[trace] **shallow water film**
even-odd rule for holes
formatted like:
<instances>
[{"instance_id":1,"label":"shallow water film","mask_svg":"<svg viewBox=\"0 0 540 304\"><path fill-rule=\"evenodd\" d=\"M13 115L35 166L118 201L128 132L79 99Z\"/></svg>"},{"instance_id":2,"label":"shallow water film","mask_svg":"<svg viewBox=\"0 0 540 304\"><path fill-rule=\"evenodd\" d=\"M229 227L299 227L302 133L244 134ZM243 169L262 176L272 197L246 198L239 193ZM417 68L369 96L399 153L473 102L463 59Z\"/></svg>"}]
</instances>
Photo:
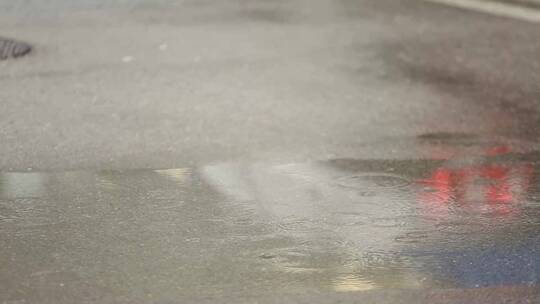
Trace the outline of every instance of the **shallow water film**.
<instances>
[{"instance_id":1,"label":"shallow water film","mask_svg":"<svg viewBox=\"0 0 540 304\"><path fill-rule=\"evenodd\" d=\"M0 293L5 304L22 300L54 302L69 299L106 302L162 302L183 300L263 297L281 294L376 292L380 290L409 290L413 291L487 289L489 294L525 292L527 300L537 298L540 275L539 252L540 206L539 153L531 149L515 149L508 146L463 144L463 137L460 143L452 142L450 146L461 145L460 152L435 145L432 159L333 159L316 162L283 164L253 163L218 163L202 167L152 170L41 172L5 172L0 177L0 265ZM462 292L448 296L463 300Z\"/></svg>"}]
</instances>

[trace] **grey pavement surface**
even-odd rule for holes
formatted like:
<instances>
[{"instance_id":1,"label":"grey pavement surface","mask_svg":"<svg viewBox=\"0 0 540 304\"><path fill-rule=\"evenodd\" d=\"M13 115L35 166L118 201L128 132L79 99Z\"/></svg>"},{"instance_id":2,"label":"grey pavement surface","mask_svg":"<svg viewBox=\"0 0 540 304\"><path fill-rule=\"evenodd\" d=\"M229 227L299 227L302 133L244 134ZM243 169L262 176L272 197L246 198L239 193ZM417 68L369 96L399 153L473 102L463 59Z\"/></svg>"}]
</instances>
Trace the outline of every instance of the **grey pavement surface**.
<instances>
[{"instance_id":1,"label":"grey pavement surface","mask_svg":"<svg viewBox=\"0 0 540 304\"><path fill-rule=\"evenodd\" d=\"M21 39L35 45L34 53L24 60L0 62L0 136L2 140L0 166L3 170L95 168L164 168L238 159L301 161L340 157L363 157L388 152L368 144L383 138L401 138L433 132L464 132L493 136L508 136L514 139L538 139L538 107L540 75L540 35L538 25L458 10L418 1L196 1L54 1L46 5L39 1L28 1L23 4L11 1L0 1L0 35Z\"/></svg>"},{"instance_id":2,"label":"grey pavement surface","mask_svg":"<svg viewBox=\"0 0 540 304\"><path fill-rule=\"evenodd\" d=\"M33 51L25 57L0 61L0 303L421 303L538 303L540 299L540 203L540 25L412 0L251 0L162 0L110 1L94 0L14 1L0 0L0 36L31 43Z\"/></svg>"}]
</instances>

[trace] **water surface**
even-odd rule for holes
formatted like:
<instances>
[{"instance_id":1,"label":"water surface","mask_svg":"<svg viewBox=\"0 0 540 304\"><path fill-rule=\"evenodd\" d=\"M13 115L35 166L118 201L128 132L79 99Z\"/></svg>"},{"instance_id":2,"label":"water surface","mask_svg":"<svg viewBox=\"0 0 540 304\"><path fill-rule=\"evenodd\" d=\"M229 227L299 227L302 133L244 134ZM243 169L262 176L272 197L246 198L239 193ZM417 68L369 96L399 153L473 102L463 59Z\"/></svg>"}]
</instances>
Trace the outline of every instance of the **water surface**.
<instances>
[{"instance_id":1,"label":"water surface","mask_svg":"<svg viewBox=\"0 0 540 304\"><path fill-rule=\"evenodd\" d=\"M290 294L337 293L359 293L398 290L489 290L493 293L504 288L522 288L535 291L524 296L529 300L537 294L540 275L539 251L540 187L538 180L540 154L507 146L475 145L473 154L469 144L464 144L466 153L445 153L443 145L433 149L433 158L409 159L337 159L290 164L250 163L218 163L197 168L116 171L4 172L0 176L0 300L10 303L35 302L175 302L179 299L246 299ZM452 139L452 146L460 145Z\"/></svg>"}]
</instances>

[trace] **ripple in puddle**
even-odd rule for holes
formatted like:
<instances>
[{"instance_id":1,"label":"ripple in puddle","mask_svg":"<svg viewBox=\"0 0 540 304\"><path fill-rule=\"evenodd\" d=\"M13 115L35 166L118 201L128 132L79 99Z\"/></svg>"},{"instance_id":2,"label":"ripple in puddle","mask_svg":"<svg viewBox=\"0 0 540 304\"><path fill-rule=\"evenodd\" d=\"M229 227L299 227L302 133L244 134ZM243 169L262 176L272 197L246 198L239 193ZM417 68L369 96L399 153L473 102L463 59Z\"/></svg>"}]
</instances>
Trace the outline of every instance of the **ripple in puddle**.
<instances>
[{"instance_id":1,"label":"ripple in puddle","mask_svg":"<svg viewBox=\"0 0 540 304\"><path fill-rule=\"evenodd\" d=\"M344 187L357 189L361 190L367 194L374 195L374 191L369 188L401 189L408 186L412 183L410 180L402 176L393 174L383 173L367 173L365 174L357 174L349 176L341 177L337 179L337 184Z\"/></svg>"},{"instance_id":2,"label":"ripple in puddle","mask_svg":"<svg viewBox=\"0 0 540 304\"><path fill-rule=\"evenodd\" d=\"M327 219L327 222L332 225L355 226L361 226L366 224L365 216L361 214L352 212L351 213L343 212L335 212L337 213L333 213L331 217Z\"/></svg>"},{"instance_id":3,"label":"ripple in puddle","mask_svg":"<svg viewBox=\"0 0 540 304\"><path fill-rule=\"evenodd\" d=\"M385 217L378 218L374 218L370 221L372 226L385 228L400 227L410 226L419 222L426 222L428 223L433 221L429 218L425 217L416 215L411 215L407 216Z\"/></svg>"},{"instance_id":4,"label":"ripple in puddle","mask_svg":"<svg viewBox=\"0 0 540 304\"><path fill-rule=\"evenodd\" d=\"M399 243L419 243L425 241L429 238L431 232L427 231L413 231L405 234L406 235L399 236L395 238L395 241Z\"/></svg>"},{"instance_id":5,"label":"ripple in puddle","mask_svg":"<svg viewBox=\"0 0 540 304\"><path fill-rule=\"evenodd\" d=\"M483 224L471 222L447 222L445 223L440 223L436 225L437 230L445 234L464 235L474 233L478 233L482 232L485 228Z\"/></svg>"}]
</instances>

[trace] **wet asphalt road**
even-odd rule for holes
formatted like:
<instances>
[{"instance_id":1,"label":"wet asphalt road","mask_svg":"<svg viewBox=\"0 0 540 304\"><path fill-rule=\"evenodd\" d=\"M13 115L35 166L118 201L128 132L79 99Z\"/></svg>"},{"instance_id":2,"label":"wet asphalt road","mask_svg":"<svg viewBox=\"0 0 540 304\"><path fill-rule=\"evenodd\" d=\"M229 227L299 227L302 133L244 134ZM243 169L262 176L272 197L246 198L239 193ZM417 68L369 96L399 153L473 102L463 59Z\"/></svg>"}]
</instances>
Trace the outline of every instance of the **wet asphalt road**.
<instances>
[{"instance_id":1,"label":"wet asphalt road","mask_svg":"<svg viewBox=\"0 0 540 304\"><path fill-rule=\"evenodd\" d=\"M399 303L534 303L540 302L539 228L540 74L540 25L475 13L420 1L302 1L166 1L64 1L16 3L0 0L0 36L19 39L33 45L32 54L0 64L0 303L178 303L191 302L326 303L330 302Z\"/></svg>"},{"instance_id":2,"label":"wet asphalt road","mask_svg":"<svg viewBox=\"0 0 540 304\"><path fill-rule=\"evenodd\" d=\"M23 60L2 62L0 73L0 155L0 166L3 170L107 168L167 168L206 164L213 161L238 160L306 161L340 157L361 158L391 153L388 148L379 149L372 143L437 132L462 132L480 135L537 141L540 73L540 33L538 25L459 10L420 1L142 1L108 4L103 1L58 1L46 6L33 0L22 6L10 1L0 1L0 35L30 42L36 47L34 53ZM393 157L407 153L406 149L396 148Z\"/></svg>"}]
</instances>

